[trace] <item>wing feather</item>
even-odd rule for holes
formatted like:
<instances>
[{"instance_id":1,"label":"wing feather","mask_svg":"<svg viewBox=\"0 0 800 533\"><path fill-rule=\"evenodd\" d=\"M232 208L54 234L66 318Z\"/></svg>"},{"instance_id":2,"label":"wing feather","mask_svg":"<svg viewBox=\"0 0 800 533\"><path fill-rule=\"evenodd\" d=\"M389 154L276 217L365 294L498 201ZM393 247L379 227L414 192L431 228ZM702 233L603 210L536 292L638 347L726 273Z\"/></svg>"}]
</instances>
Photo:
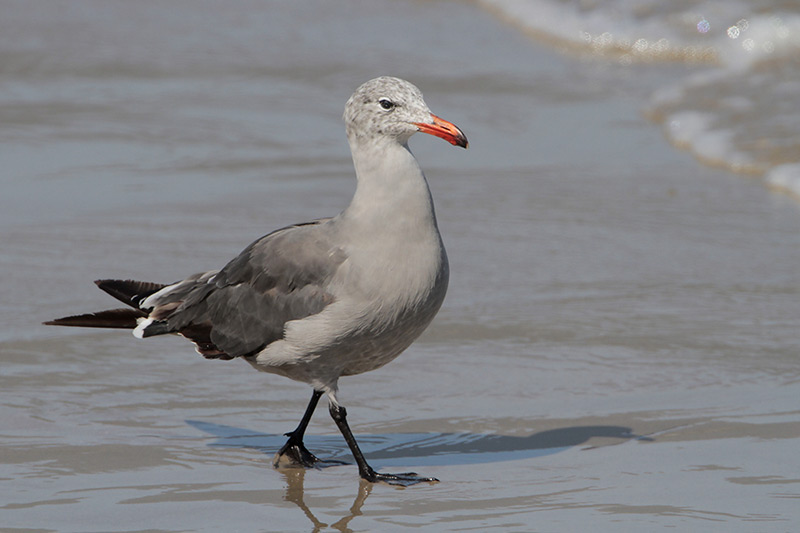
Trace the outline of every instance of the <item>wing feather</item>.
<instances>
[{"instance_id":1,"label":"wing feather","mask_svg":"<svg viewBox=\"0 0 800 533\"><path fill-rule=\"evenodd\" d=\"M164 289L163 296L156 295L150 318L158 317L148 328L177 332L194 341L200 353L209 358L232 358L254 354L283 336L286 323L319 313L335 300L327 289L327 283L345 259L345 254L331 243L325 220L284 228L258 239L213 276L202 276L190 283L176 284L176 290Z\"/></svg>"}]
</instances>

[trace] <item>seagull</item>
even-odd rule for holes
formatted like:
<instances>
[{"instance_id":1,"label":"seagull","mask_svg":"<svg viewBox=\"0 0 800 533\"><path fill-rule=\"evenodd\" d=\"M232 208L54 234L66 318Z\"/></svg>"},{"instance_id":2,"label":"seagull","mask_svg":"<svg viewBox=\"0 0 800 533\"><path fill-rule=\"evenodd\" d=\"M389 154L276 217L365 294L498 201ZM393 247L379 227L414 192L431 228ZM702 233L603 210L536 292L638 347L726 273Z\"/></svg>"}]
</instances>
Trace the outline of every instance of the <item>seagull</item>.
<instances>
[{"instance_id":1,"label":"seagull","mask_svg":"<svg viewBox=\"0 0 800 533\"><path fill-rule=\"evenodd\" d=\"M109 279L95 281L99 288L130 307L65 317L44 323L50 325L131 329L137 339L176 333L192 341L200 354L209 359L243 359L256 369L309 384L314 392L299 424L273 459L273 466L323 467L343 462L319 460L303 444L306 428L323 393L328 397L330 414L348 445L364 480L405 486L439 480L410 473L394 474L376 472L365 459L348 424L346 408L337 400L338 378L375 370L394 360L427 328L443 303L449 279L448 259L438 228L431 194L424 175L407 142L416 131L436 136L467 149L467 138L457 126L432 114L417 87L404 80L384 75L362 84L347 101L343 117L357 177L356 191L349 205L336 216L284 227L256 240L220 270L199 273L172 284Z\"/></svg>"}]
</instances>

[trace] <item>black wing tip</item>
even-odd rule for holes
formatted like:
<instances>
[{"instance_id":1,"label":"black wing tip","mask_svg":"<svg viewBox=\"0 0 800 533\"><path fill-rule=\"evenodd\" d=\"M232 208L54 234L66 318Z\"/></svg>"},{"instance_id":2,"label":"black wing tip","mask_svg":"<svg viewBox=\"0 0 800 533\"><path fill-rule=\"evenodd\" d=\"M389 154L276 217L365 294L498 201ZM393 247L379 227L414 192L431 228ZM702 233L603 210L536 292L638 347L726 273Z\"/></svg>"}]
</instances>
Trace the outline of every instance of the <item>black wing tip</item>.
<instances>
[{"instance_id":1,"label":"black wing tip","mask_svg":"<svg viewBox=\"0 0 800 533\"><path fill-rule=\"evenodd\" d=\"M91 316L91 313L86 315L73 315L59 318L42 322L42 325L53 326L79 326L79 324L85 317L87 318Z\"/></svg>"},{"instance_id":2,"label":"black wing tip","mask_svg":"<svg viewBox=\"0 0 800 533\"><path fill-rule=\"evenodd\" d=\"M41 323L42 325L53 326L69 326L74 324L78 319L82 319L84 317L88 317L92 315L90 312L89 314L79 315L73 315L67 316L45 321Z\"/></svg>"},{"instance_id":3,"label":"black wing tip","mask_svg":"<svg viewBox=\"0 0 800 533\"><path fill-rule=\"evenodd\" d=\"M133 280L105 279L94 280L94 282L100 289L120 301L134 308L138 309L140 301L165 287L165 284Z\"/></svg>"},{"instance_id":4,"label":"black wing tip","mask_svg":"<svg viewBox=\"0 0 800 533\"><path fill-rule=\"evenodd\" d=\"M55 326L86 327L120 329L133 329L137 326L137 321L145 315L140 311L124 308L126 309L114 309L92 313L68 316L43 322L42 325Z\"/></svg>"}]
</instances>

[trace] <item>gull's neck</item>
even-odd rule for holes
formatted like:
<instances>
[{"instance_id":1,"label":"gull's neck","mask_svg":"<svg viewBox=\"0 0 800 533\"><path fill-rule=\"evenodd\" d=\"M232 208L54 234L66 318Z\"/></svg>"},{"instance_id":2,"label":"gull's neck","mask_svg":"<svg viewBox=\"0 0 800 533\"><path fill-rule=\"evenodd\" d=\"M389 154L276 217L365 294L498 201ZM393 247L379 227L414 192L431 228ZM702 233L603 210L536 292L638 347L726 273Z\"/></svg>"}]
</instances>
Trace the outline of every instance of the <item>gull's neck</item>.
<instances>
[{"instance_id":1,"label":"gull's neck","mask_svg":"<svg viewBox=\"0 0 800 533\"><path fill-rule=\"evenodd\" d=\"M357 188L351 203L342 214L345 219L388 229L400 226L406 231L410 230L437 231L435 215L431 195L426 180L422 171L406 143L400 143L392 138L374 138L367 140L350 137L350 145L357 177Z\"/></svg>"}]
</instances>

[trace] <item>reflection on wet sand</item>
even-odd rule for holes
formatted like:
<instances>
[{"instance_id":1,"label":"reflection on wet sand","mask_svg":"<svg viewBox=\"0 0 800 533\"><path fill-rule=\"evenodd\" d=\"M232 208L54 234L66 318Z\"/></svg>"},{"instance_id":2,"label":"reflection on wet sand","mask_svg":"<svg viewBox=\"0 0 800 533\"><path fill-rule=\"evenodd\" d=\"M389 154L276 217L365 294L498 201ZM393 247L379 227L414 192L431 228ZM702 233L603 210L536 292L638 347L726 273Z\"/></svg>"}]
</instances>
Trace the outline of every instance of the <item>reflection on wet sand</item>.
<instances>
[{"instance_id":1,"label":"reflection on wet sand","mask_svg":"<svg viewBox=\"0 0 800 533\"><path fill-rule=\"evenodd\" d=\"M466 433L388 434L370 435L364 438L366 453L385 464L393 460L402 461L414 457L414 464L423 462L427 465L449 465L482 463L520 459L551 454L584 444L594 438L613 438L624 442L632 439L651 440L647 437L634 435L631 428L611 425L589 425L559 428L538 432L525 437ZM277 470L285 478L286 487L283 499L296 505L311 523L313 533L329 528L342 532L350 532L349 524L354 518L363 514L362 509L375 484L359 479L356 495L346 515L330 525L321 521L305 500L305 468L290 467ZM251 430L189 419L188 424L218 438L208 446L255 449L267 454L273 454L284 440L284 435L259 433ZM334 456L346 453L346 444L338 437L317 436L308 438L308 445Z\"/></svg>"},{"instance_id":2,"label":"reflection on wet sand","mask_svg":"<svg viewBox=\"0 0 800 533\"><path fill-rule=\"evenodd\" d=\"M360 478L356 496L347 515L330 525L320 521L304 501L305 491L304 487L305 469L301 468L285 468L280 471L285 477L287 486L284 499L298 506L313 525L312 532L317 532L329 527L344 533L352 531L348 526L352 519L362 514L361 510L374 485Z\"/></svg>"}]
</instances>

